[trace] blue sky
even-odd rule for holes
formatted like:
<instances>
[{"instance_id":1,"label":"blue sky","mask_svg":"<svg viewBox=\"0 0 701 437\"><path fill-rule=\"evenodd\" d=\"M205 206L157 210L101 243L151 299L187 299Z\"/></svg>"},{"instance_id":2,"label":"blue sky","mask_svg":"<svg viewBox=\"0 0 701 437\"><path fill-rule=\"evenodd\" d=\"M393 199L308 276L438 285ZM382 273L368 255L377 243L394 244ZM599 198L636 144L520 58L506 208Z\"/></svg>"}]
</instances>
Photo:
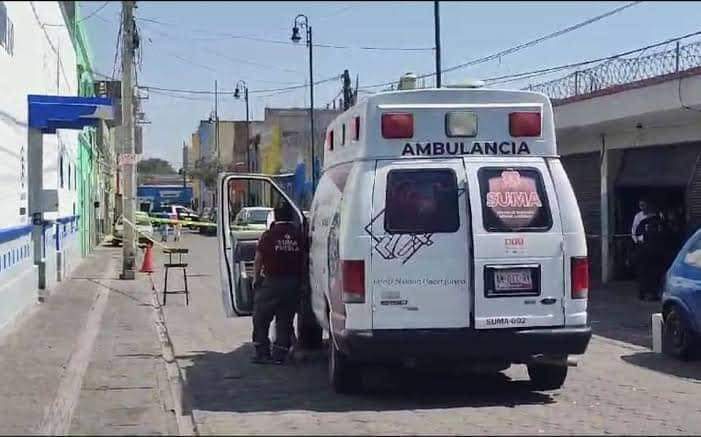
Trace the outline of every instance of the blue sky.
<instances>
[{"instance_id":1,"label":"blue sky","mask_svg":"<svg viewBox=\"0 0 701 437\"><path fill-rule=\"evenodd\" d=\"M434 40L433 2L139 2L136 12L142 37L143 62L138 75L139 85L181 89L212 90L216 79L220 90L232 90L237 80L245 80L251 92L252 119L262 119L264 107L305 107L308 103L308 88L274 95L254 91L304 84L308 78L308 52L304 44L288 44L294 17L300 13L307 14L313 29L314 42L353 47L348 49L318 47L314 52L314 81L339 75L347 68L354 79L358 73L361 86L396 80L404 72L429 73L435 68L433 50L401 51L362 50L354 47L431 48ZM608 18L500 59L446 74L444 82L453 83L472 78L481 79L606 56L700 30L701 2L643 2ZM627 2L445 2L441 3L442 61L444 68L500 51L614 9ZM177 169L181 164L182 143L191 135L200 120L208 117L214 106L212 95L191 95L181 98L152 93L143 106L152 124L144 128L144 154L170 160ZM90 37L96 71L110 76L113 71L120 2L111 2L85 23ZM220 119L245 119L245 103L230 96L219 96ZM340 80L315 86L315 105L322 108L340 92ZM86 17L104 4L92 2L82 2L82 16ZM271 43L239 38L235 35L285 42ZM567 74L560 73L535 80L539 81ZM521 81L508 86L520 87L528 84Z\"/></svg>"}]
</instances>

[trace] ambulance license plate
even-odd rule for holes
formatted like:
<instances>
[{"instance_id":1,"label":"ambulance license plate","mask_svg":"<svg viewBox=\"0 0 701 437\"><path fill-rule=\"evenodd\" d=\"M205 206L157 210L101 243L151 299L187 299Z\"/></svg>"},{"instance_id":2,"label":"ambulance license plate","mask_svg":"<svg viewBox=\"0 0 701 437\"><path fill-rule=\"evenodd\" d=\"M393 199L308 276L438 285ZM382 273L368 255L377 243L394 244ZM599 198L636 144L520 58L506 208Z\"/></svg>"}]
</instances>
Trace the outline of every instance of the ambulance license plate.
<instances>
[{"instance_id":1,"label":"ambulance license plate","mask_svg":"<svg viewBox=\"0 0 701 437\"><path fill-rule=\"evenodd\" d=\"M496 270L494 273L494 285L497 292L508 291L530 291L534 289L533 285L532 270L530 269L515 269L513 270Z\"/></svg>"}]
</instances>

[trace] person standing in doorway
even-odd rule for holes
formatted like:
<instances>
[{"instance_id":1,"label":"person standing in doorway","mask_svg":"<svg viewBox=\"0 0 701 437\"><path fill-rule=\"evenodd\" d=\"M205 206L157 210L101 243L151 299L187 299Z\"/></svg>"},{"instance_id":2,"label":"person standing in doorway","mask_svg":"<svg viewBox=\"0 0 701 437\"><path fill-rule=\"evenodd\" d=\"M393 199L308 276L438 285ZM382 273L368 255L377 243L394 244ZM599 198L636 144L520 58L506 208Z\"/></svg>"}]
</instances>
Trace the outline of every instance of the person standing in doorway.
<instances>
[{"instance_id":1,"label":"person standing in doorway","mask_svg":"<svg viewBox=\"0 0 701 437\"><path fill-rule=\"evenodd\" d=\"M646 199L641 199L639 202L639 211L634 217L631 230L631 235L633 240L636 245L642 242L643 240L642 234L638 234L637 231L641 221L647 218L652 215L650 204Z\"/></svg>"},{"instance_id":2,"label":"person standing in doorway","mask_svg":"<svg viewBox=\"0 0 701 437\"><path fill-rule=\"evenodd\" d=\"M636 258L639 288L639 299L644 300L655 300L658 296L660 282L666 267L667 258L665 237L667 236L663 219L650 204L641 202L641 212L645 214L634 229L633 237L637 245L637 254Z\"/></svg>"},{"instance_id":3,"label":"person standing in doorway","mask_svg":"<svg viewBox=\"0 0 701 437\"><path fill-rule=\"evenodd\" d=\"M258 243L254 265L254 288L253 341L255 348L254 363L262 363L273 362L277 364L283 364L291 347L293 332L293 319L299 305L302 281L305 270L306 248L302 230L293 220L293 210L289 204L274 209L274 221L268 230L263 233ZM268 334L273 318L275 319L276 338L271 350L270 340Z\"/></svg>"}]
</instances>

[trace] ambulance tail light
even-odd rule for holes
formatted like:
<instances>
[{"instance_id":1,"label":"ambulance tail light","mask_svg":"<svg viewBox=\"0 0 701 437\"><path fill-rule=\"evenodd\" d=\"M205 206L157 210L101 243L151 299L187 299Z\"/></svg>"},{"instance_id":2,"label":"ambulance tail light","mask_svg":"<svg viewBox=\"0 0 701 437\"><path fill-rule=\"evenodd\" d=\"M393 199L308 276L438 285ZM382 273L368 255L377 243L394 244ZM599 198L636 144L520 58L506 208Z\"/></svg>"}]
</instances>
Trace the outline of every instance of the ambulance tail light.
<instances>
[{"instance_id":1,"label":"ambulance tail light","mask_svg":"<svg viewBox=\"0 0 701 437\"><path fill-rule=\"evenodd\" d=\"M364 260L341 260L341 269L343 289L343 303L365 303L365 265Z\"/></svg>"},{"instance_id":2,"label":"ambulance tail light","mask_svg":"<svg viewBox=\"0 0 701 437\"><path fill-rule=\"evenodd\" d=\"M413 113L382 113L381 123L382 137L388 139L412 138L414 132Z\"/></svg>"},{"instance_id":3,"label":"ambulance tail light","mask_svg":"<svg viewBox=\"0 0 701 437\"><path fill-rule=\"evenodd\" d=\"M509 125L510 135L513 137L539 137L541 134L541 114L538 112L514 112L509 114Z\"/></svg>"},{"instance_id":4,"label":"ambulance tail light","mask_svg":"<svg viewBox=\"0 0 701 437\"><path fill-rule=\"evenodd\" d=\"M571 282L572 286L571 295L572 299L586 299L588 296L589 284L588 257L573 257L571 260Z\"/></svg>"}]
</instances>

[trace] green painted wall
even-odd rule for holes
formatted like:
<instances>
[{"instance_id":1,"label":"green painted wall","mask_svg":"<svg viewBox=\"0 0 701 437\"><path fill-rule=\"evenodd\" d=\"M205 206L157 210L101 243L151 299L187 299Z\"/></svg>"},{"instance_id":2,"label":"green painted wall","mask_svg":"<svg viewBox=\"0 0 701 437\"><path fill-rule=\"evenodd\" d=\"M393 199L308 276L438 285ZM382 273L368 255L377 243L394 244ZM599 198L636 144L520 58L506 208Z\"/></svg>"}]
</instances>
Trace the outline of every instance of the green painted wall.
<instances>
[{"instance_id":1,"label":"green painted wall","mask_svg":"<svg viewBox=\"0 0 701 437\"><path fill-rule=\"evenodd\" d=\"M98 176L96 163L99 158L96 140L95 128L86 128L79 134L78 173L78 204L76 213L80 215L80 242L82 255L87 256L96 243L95 212L93 205L93 200L96 196L97 180ZM89 97L94 96L94 78L92 72L92 56L84 27L80 20L80 2L75 2L75 9L76 22L73 23L73 28L71 33L76 53L78 75L79 95Z\"/></svg>"}]
</instances>

